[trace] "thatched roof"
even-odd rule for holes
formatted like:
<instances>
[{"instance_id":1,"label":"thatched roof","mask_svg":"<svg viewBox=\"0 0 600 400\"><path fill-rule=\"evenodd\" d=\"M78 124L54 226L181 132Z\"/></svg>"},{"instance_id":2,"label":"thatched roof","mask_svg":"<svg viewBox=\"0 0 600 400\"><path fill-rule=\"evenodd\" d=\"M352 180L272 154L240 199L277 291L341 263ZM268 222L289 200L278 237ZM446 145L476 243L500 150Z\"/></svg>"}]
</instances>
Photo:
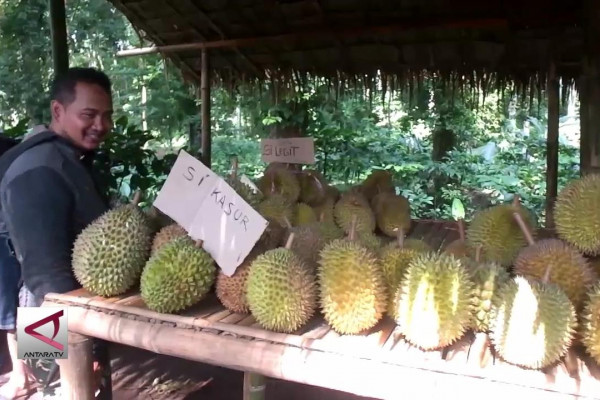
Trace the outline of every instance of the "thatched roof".
<instances>
[{"instance_id":1,"label":"thatched roof","mask_svg":"<svg viewBox=\"0 0 600 400\"><path fill-rule=\"evenodd\" d=\"M537 87L545 85L545 77L552 61L560 78L570 81L579 76L584 43L582 30L583 0L366 0L110 0L146 38L157 46L196 43L195 48L182 51L164 53L190 78L199 81L201 65L201 51L197 43L207 42L213 76L226 82L277 77L289 80L299 80L315 74L336 80L344 79L368 81L379 71L390 85L409 85L426 71L444 77L447 82L483 85L499 85L510 81Z\"/></svg>"}]
</instances>

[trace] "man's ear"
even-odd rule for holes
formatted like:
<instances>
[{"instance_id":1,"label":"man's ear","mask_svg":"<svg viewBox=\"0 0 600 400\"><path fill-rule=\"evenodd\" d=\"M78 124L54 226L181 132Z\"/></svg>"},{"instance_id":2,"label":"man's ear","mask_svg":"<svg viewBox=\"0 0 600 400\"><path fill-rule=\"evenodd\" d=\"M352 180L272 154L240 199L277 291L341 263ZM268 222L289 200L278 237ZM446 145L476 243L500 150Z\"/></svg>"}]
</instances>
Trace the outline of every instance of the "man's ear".
<instances>
[{"instance_id":1,"label":"man's ear","mask_svg":"<svg viewBox=\"0 0 600 400\"><path fill-rule=\"evenodd\" d=\"M62 117L64 113L64 108L62 104L58 101L56 100L52 100L51 103L51 111L52 119L57 122L60 122Z\"/></svg>"}]
</instances>

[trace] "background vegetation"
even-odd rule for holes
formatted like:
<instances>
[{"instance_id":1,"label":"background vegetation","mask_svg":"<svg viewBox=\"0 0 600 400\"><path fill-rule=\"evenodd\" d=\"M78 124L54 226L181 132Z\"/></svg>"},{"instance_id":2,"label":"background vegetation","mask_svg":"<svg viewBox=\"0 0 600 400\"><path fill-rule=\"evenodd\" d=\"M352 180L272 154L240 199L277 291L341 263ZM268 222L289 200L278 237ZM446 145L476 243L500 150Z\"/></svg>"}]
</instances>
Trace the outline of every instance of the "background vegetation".
<instances>
[{"instance_id":1,"label":"background vegetation","mask_svg":"<svg viewBox=\"0 0 600 400\"><path fill-rule=\"evenodd\" d=\"M350 185L364 178L374 169L382 168L393 171L400 192L411 199L415 218L450 218L453 199L461 199L469 217L475 209L511 199L518 192L526 205L534 210L540 219L544 218L546 106L514 95L502 96L498 93L469 93L462 97L454 96L426 81L409 99L407 93L367 92L345 88L340 92L319 81L312 81L295 93L274 102L273 88L265 83L263 88L241 88L233 93L216 87L212 92L213 169L220 173L228 173L231 155L239 155L241 172L252 178L258 177L265 166L260 159L258 138L266 136L275 124L291 122L316 139L318 167L335 185ZM66 5L71 65L86 65L103 68L113 80L115 108L118 114L114 133L104 145L98 163L105 184L116 197L128 196L132 187L147 190L152 196L159 189L179 149L184 148L197 154L200 127L199 110L195 89L185 84L177 70L155 55L136 58L115 58L117 49L140 45L140 39L126 19L104 0L73 0ZM0 125L7 135L20 136L33 124L48 122L47 85L52 76L51 48L46 0L0 0ZM570 98L562 109L559 178L559 188L578 175L579 131L577 98Z\"/></svg>"}]
</instances>

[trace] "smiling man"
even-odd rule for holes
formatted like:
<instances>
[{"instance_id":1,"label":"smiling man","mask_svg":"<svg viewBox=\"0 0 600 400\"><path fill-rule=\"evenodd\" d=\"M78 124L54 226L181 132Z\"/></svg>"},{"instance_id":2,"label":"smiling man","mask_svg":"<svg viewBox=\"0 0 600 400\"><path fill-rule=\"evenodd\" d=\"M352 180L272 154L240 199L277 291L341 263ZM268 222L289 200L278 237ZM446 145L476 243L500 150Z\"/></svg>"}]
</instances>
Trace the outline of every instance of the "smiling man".
<instances>
[{"instance_id":1,"label":"smiling man","mask_svg":"<svg viewBox=\"0 0 600 400\"><path fill-rule=\"evenodd\" d=\"M71 267L71 251L77 235L89 224L108 209L104 197L98 190L91 171L91 156L112 129L112 100L110 79L103 73L91 68L73 68L53 81L51 89L51 107L52 120L47 130L39 133L15 146L0 158L0 235L5 234L21 267L22 279L20 286L18 304L23 307L35 307L41 305L47 292L64 293L80 287L73 275ZM9 349L13 363L13 370L9 382L0 389L0 398L15 398L28 390L30 374L22 361L16 358L16 344L13 331L9 335ZM0 287L10 285L10 282L0 282ZM0 280L6 278L0 273ZM0 302L4 300L0 292Z\"/></svg>"}]
</instances>

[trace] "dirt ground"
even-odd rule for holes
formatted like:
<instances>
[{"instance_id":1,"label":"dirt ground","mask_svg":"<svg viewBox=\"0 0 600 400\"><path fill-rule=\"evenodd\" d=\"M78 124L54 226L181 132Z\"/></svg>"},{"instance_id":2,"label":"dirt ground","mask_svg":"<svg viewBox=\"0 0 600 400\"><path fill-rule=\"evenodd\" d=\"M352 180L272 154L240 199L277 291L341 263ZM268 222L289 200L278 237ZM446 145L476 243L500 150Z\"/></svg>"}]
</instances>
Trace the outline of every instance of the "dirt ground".
<instances>
[{"instance_id":1,"label":"dirt ground","mask_svg":"<svg viewBox=\"0 0 600 400\"><path fill-rule=\"evenodd\" d=\"M127 346L113 344L111 348L113 378L113 400L148 399L146 400L242 400L243 373L241 372L166 356ZM284 399L289 400L370 400L370 399L336 391L274 379L268 379L267 383L266 396L268 400ZM4 362L6 355L5 338L0 334L0 374L8 372L11 365ZM45 398L41 396L31 396L30 400ZM46 398L60 398L59 392L55 392L56 397L50 396Z\"/></svg>"},{"instance_id":2,"label":"dirt ground","mask_svg":"<svg viewBox=\"0 0 600 400\"><path fill-rule=\"evenodd\" d=\"M126 346L114 345L111 351L113 358L113 400L145 399L154 400L162 399L183 400L201 399L206 400L242 400L242 392L243 374L240 372L179 359L168 356L160 355ZM267 382L266 399L305 400L313 399L326 400L367 400L367 398L355 396L346 393L318 388L312 386L272 379ZM189 380L188 384L180 388L176 388L178 382L185 382ZM156 378L160 379L158 384L151 385ZM171 388L175 389L174 393L167 392Z\"/></svg>"}]
</instances>

